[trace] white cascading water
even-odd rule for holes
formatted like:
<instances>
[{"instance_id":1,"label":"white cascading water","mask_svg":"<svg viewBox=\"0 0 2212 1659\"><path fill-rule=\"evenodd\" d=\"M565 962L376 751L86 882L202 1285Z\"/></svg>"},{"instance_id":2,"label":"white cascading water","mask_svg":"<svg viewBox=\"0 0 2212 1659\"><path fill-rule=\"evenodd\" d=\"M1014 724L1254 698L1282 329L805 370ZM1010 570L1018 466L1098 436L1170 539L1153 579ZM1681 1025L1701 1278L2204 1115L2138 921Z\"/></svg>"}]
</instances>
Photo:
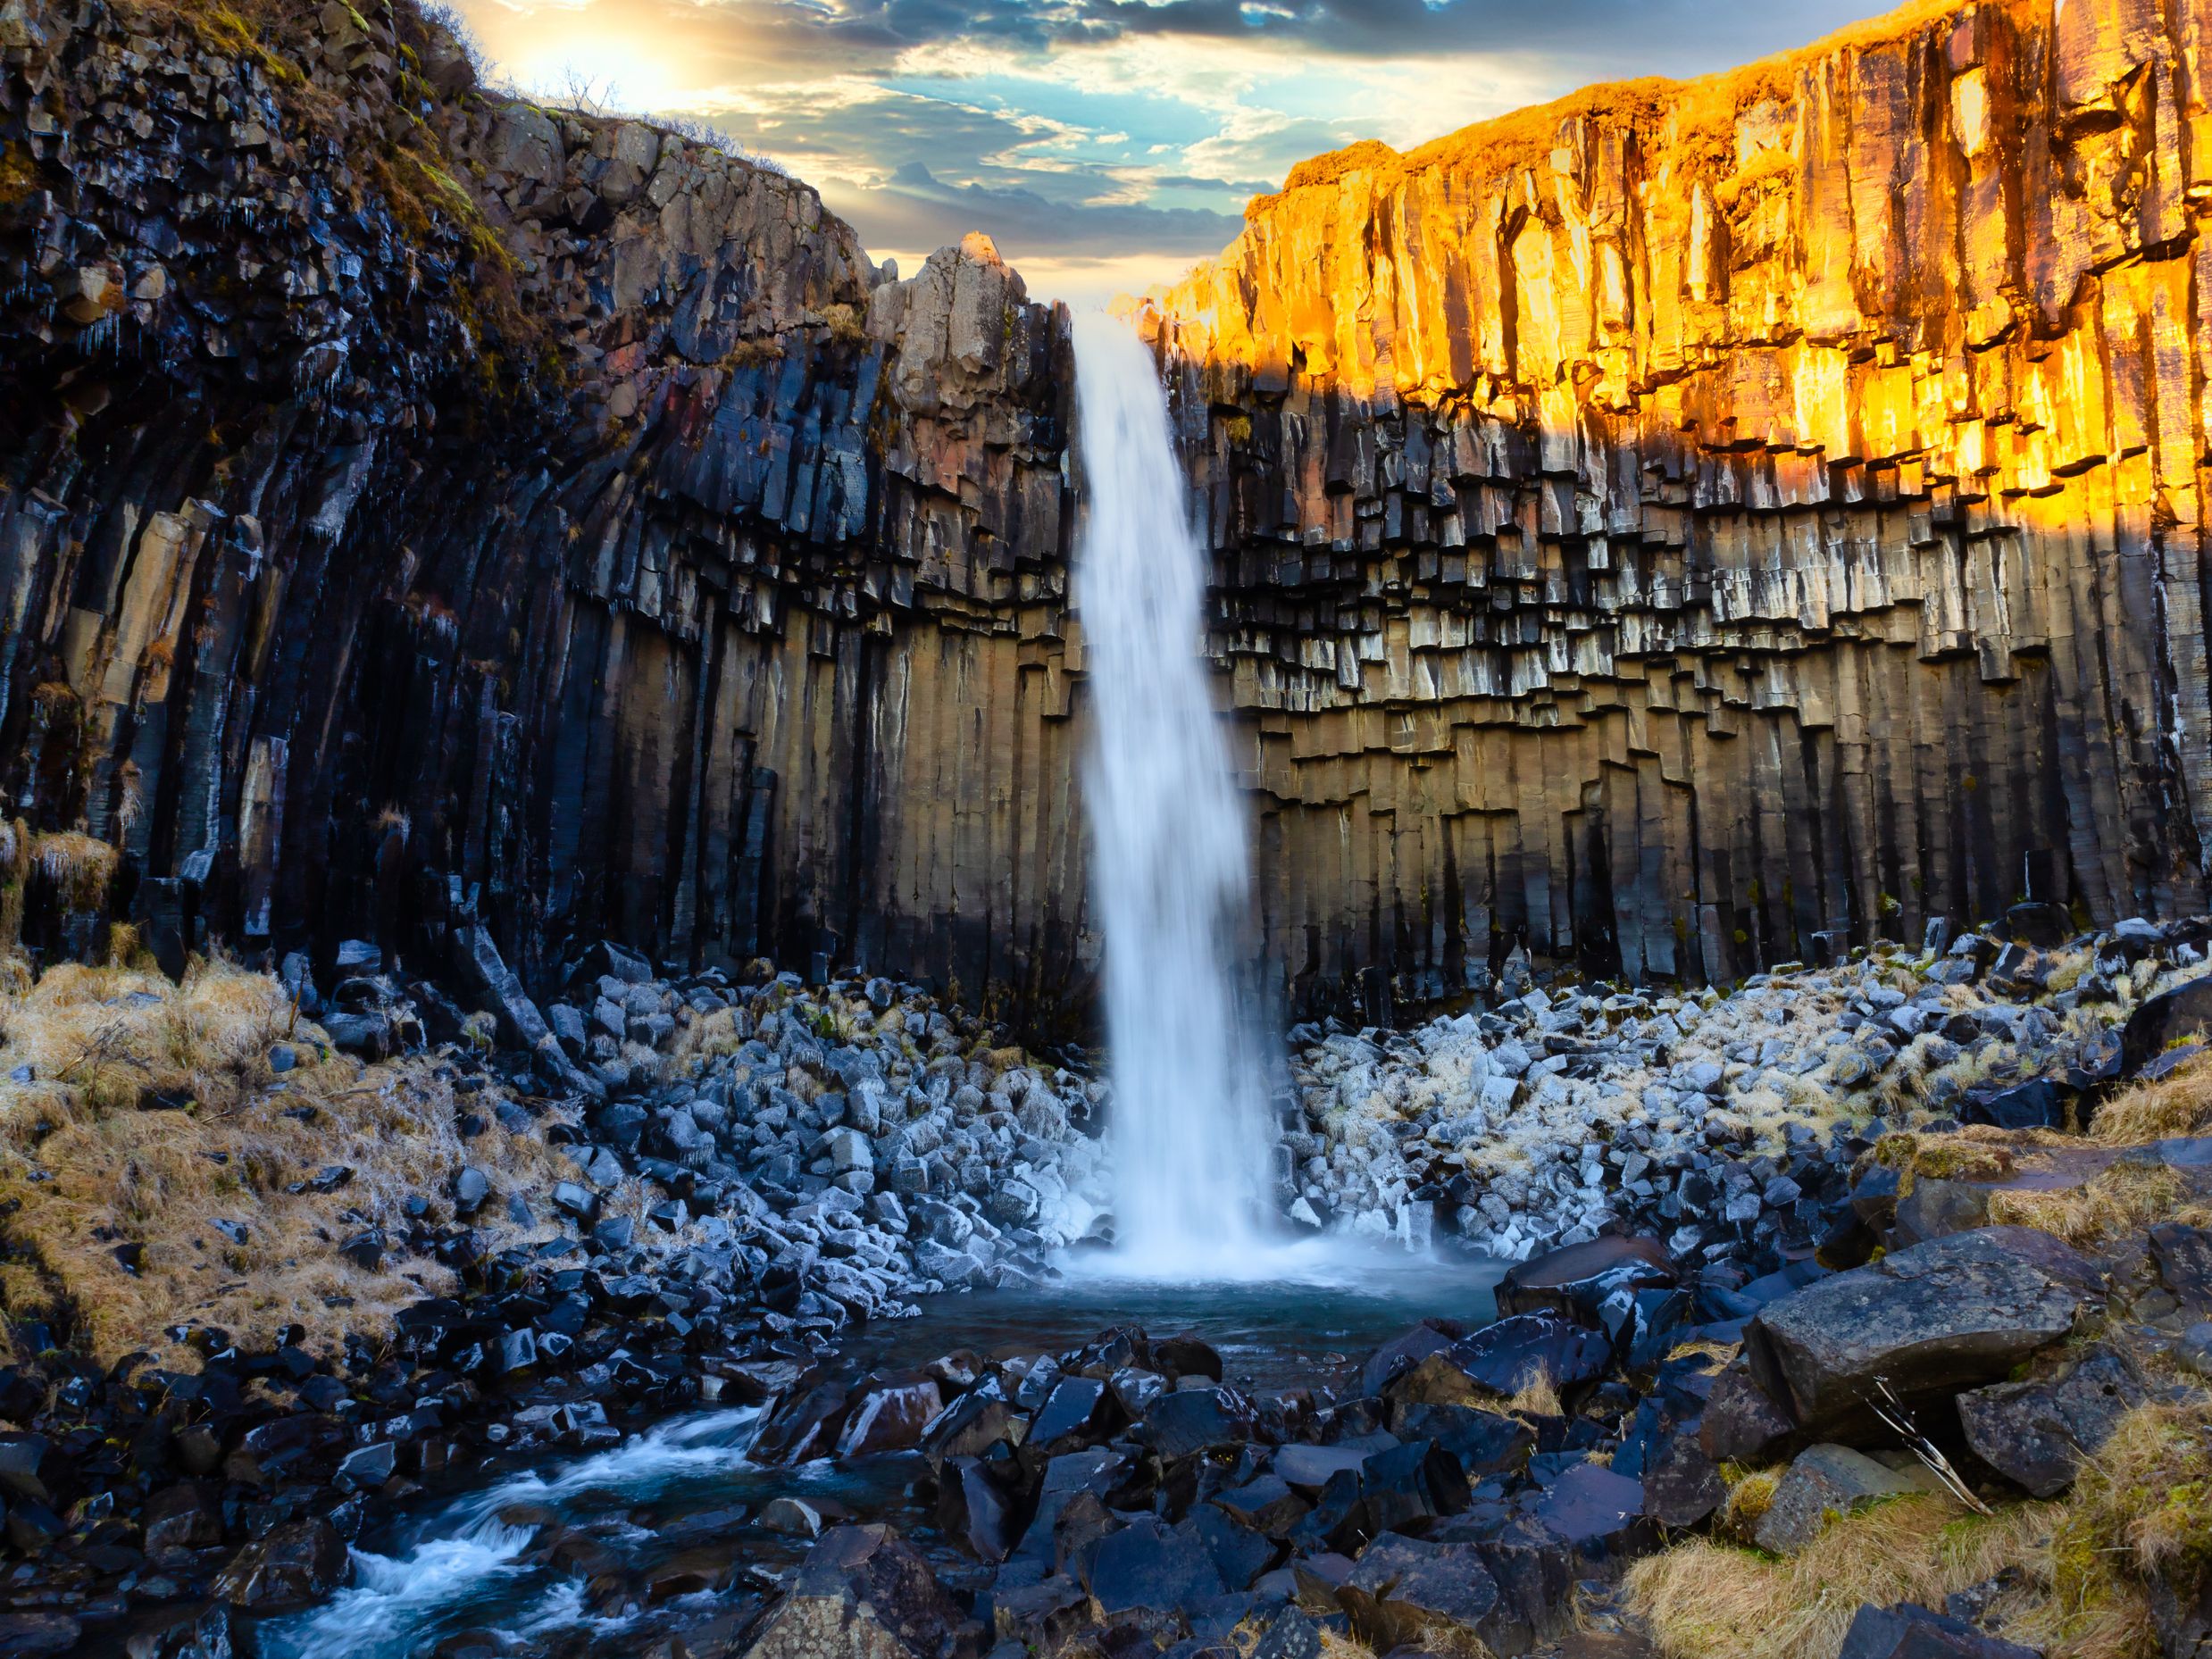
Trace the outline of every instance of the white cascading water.
<instances>
[{"instance_id":1,"label":"white cascading water","mask_svg":"<svg viewBox=\"0 0 2212 1659\"><path fill-rule=\"evenodd\" d=\"M259 1627L254 1650L264 1659L396 1659L424 1651L457 1624L495 1622L524 1636L621 1621L595 1620L583 1607L580 1585L549 1573L530 1554L538 1529L503 1518L515 1509L553 1509L595 1496L644 1506L656 1501L679 1482L716 1482L750 1467L746 1455L763 1413L751 1406L676 1416L608 1451L572 1459L545 1472L525 1471L441 1506L418 1521L412 1538L388 1556L355 1548L352 1582L322 1605ZM505 1602L521 1588L521 1605Z\"/></svg>"},{"instance_id":2,"label":"white cascading water","mask_svg":"<svg viewBox=\"0 0 2212 1659\"><path fill-rule=\"evenodd\" d=\"M1256 1269L1269 1152L1259 1054L1241 1014L1230 951L1248 903L1250 880L1245 814L1201 656L1206 558L1188 521L1186 481L1172 446L1165 400L1152 356L1131 329L1104 313L1074 320L1079 436L1086 510L1074 575L1096 738L1085 779L1094 899L1104 938L1106 1031L1114 1094L1117 1271L1137 1277L1194 1280L1249 1277Z\"/></svg>"}]
</instances>

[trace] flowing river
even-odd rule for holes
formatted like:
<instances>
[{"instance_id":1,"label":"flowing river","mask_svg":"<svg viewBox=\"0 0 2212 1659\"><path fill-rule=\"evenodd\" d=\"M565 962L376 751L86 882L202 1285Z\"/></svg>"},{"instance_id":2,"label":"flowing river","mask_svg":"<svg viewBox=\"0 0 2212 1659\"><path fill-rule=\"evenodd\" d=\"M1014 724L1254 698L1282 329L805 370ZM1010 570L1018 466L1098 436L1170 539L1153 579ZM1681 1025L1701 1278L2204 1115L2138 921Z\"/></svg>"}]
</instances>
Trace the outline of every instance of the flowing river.
<instances>
[{"instance_id":1,"label":"flowing river","mask_svg":"<svg viewBox=\"0 0 2212 1659\"><path fill-rule=\"evenodd\" d=\"M635 1428L621 1446L602 1453L548 1457L418 1505L358 1541L352 1584L322 1606L264 1623L256 1633L263 1659L422 1659L472 1632L504 1632L512 1652L603 1656L637 1655L657 1635L744 1617L804 1554L807 1540L776 1530L769 1507L778 1497L800 1497L829 1513L892 1521L952 1583L974 1566L912 1491L929 1469L917 1453L769 1469L747 1457L762 1413L743 1408L698 1410ZM1084 1272L1042 1290L981 1292L935 1297L918 1318L864 1330L847 1343L837 1367L848 1376L910 1368L958 1348L995 1355L1071 1349L1113 1323L1136 1323L1157 1334L1194 1330L1220 1350L1229 1380L1253 1390L1343 1382L1367 1350L1426 1316L1440 1314L1479 1324L1490 1317L1493 1271L1389 1253L1365 1256L1333 1252L1276 1257L1293 1279L1180 1286ZM658 1584L679 1591L655 1605L601 1612ZM689 1589L685 1569L729 1582L728 1588Z\"/></svg>"}]
</instances>

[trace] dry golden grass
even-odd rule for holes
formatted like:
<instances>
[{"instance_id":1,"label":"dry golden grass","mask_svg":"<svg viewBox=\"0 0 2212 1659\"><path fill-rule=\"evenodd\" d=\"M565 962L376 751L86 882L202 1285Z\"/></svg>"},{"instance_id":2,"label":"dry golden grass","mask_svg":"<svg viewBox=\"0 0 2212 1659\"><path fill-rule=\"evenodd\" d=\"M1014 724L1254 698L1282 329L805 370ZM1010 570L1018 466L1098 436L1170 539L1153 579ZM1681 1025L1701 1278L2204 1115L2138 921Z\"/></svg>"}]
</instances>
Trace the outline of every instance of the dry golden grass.
<instances>
[{"instance_id":1,"label":"dry golden grass","mask_svg":"<svg viewBox=\"0 0 2212 1659\"><path fill-rule=\"evenodd\" d=\"M2152 1659L2160 1650L2143 1576L2177 1570L2185 1581L2212 1564L2212 1395L2193 1391L2181 1399L2142 1405L2124 1417L2067 1496L2041 1546L2024 1563L2034 1583L2032 1592L2007 1608L2009 1632L2058 1659Z\"/></svg>"},{"instance_id":2,"label":"dry golden grass","mask_svg":"<svg viewBox=\"0 0 2212 1659\"><path fill-rule=\"evenodd\" d=\"M1724 1344L1707 1338L1699 1338L1676 1345L1665 1355L1667 1361L1672 1362L1695 1356L1711 1359L1724 1365L1732 1360L1740 1350L1740 1344Z\"/></svg>"},{"instance_id":3,"label":"dry golden grass","mask_svg":"<svg viewBox=\"0 0 2212 1659\"><path fill-rule=\"evenodd\" d=\"M0 1004L0 1079L29 1064L31 1082L0 1081L0 1224L16 1254L0 1271L0 1300L10 1318L46 1317L103 1361L137 1348L164 1349L163 1328L194 1319L260 1343L296 1321L312 1345L328 1349L348 1330L373 1332L407 1301L451 1289L451 1274L425 1257L368 1272L342 1259L337 1246L369 1225L404 1233L405 1199L418 1193L431 1202L430 1221L451 1220L447 1182L463 1163L484 1168L498 1189L541 1188L568 1168L539 1138L505 1131L480 1096L485 1133L463 1142L451 1087L423 1057L371 1066L329 1050L320 1029L296 1016L280 982L224 963L196 962L180 987L151 971L61 965ZM332 1195L286 1191L333 1163L356 1171ZM497 1200L475 1218L497 1245L520 1237ZM270 1049L288 1040L300 1063L280 1077L270 1069ZM127 1273L113 1253L126 1243L143 1246L140 1273ZM192 1101L188 1110L140 1110L142 1097ZM243 1225L246 1242L235 1243L213 1223Z\"/></svg>"},{"instance_id":4,"label":"dry golden grass","mask_svg":"<svg viewBox=\"0 0 2212 1659\"><path fill-rule=\"evenodd\" d=\"M2079 1185L2054 1189L2000 1188L1991 1194L1990 1215L1992 1221L2036 1228L2081 1247L2099 1244L2164 1221L2181 1220L2200 1226L2212 1218L2212 1210L2191 1199L2189 1187L2179 1172L2164 1165L2124 1162L2101 1171Z\"/></svg>"},{"instance_id":5,"label":"dry golden grass","mask_svg":"<svg viewBox=\"0 0 2212 1659\"><path fill-rule=\"evenodd\" d=\"M31 857L32 835L27 824L20 819L13 821L0 820L0 956L13 951L20 938Z\"/></svg>"},{"instance_id":6,"label":"dry golden grass","mask_svg":"<svg viewBox=\"0 0 2212 1659\"><path fill-rule=\"evenodd\" d=\"M1774 1469L1748 1471L1731 1464L1723 1471L1729 1492L1715 1519L1715 1530L1723 1536L1749 1546L1755 1529L1770 1508L1783 1471Z\"/></svg>"},{"instance_id":7,"label":"dry golden grass","mask_svg":"<svg viewBox=\"0 0 2212 1659\"><path fill-rule=\"evenodd\" d=\"M2091 1138L2106 1145L2137 1146L2161 1138L2203 1134L2212 1130L2212 1053L2186 1061L2164 1079L2135 1084L2100 1106L2090 1128Z\"/></svg>"},{"instance_id":8,"label":"dry golden grass","mask_svg":"<svg viewBox=\"0 0 2212 1659\"><path fill-rule=\"evenodd\" d=\"M689 1024L680 1027L668 1053L671 1065L694 1075L713 1057L737 1053L745 1040L739 1034L737 1008L727 1007L694 1014Z\"/></svg>"},{"instance_id":9,"label":"dry golden grass","mask_svg":"<svg viewBox=\"0 0 2212 1659\"><path fill-rule=\"evenodd\" d=\"M1353 1636L1324 1627L1320 1631L1320 1659L1375 1659L1373 1648Z\"/></svg>"},{"instance_id":10,"label":"dry golden grass","mask_svg":"<svg viewBox=\"0 0 2212 1659\"><path fill-rule=\"evenodd\" d=\"M1554 1417L1564 1415L1564 1407L1554 1380L1547 1371L1540 1370L1522 1384L1505 1404L1508 1412L1537 1416Z\"/></svg>"},{"instance_id":11,"label":"dry golden grass","mask_svg":"<svg viewBox=\"0 0 2212 1659\"><path fill-rule=\"evenodd\" d=\"M2212 1565L2212 1395L2195 1389L2179 1399L2145 1405L2126 1414L2062 1501L2007 1505L1988 1518L1966 1513L1942 1496L1905 1496L1831 1523L1807 1551L1786 1560L1699 1538L1633 1565L1626 1580L1631 1604L1668 1659L1832 1659L1858 1605L1910 1600L1940 1608L1945 1596L2015 1568L2019 1582L1993 1605L2007 1638L2041 1649L2051 1659L2154 1659L2159 1650L2145 1577L2176 1572L2183 1588ZM1737 1478L1718 1528L1744 1538L1772 1494L1772 1472Z\"/></svg>"},{"instance_id":12,"label":"dry golden grass","mask_svg":"<svg viewBox=\"0 0 2212 1659\"><path fill-rule=\"evenodd\" d=\"M1699 1538L1632 1565L1626 1580L1630 1604L1667 1659L1832 1659L1861 1604L1909 1600L1941 1608L1944 1597L2029 1556L2050 1527L2050 1505L2019 1505L1990 1519L1968 1514L1946 1497L1914 1496L1895 1500L1830 1523L1804 1552L1783 1560Z\"/></svg>"},{"instance_id":13,"label":"dry golden grass","mask_svg":"<svg viewBox=\"0 0 2212 1659\"><path fill-rule=\"evenodd\" d=\"M30 861L38 878L62 896L67 908L73 910L95 910L103 906L121 855L114 846L85 834L69 831L34 836L29 842Z\"/></svg>"}]
</instances>

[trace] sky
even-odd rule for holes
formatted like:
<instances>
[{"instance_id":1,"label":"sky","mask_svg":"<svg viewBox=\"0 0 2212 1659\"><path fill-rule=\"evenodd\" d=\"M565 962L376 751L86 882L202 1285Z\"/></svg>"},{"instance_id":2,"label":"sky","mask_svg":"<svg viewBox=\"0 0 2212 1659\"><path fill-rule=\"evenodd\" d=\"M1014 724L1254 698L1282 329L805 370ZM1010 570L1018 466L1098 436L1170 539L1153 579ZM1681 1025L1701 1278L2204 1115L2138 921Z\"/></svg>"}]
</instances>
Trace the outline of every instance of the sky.
<instances>
[{"instance_id":1,"label":"sky","mask_svg":"<svg viewBox=\"0 0 2212 1659\"><path fill-rule=\"evenodd\" d=\"M1276 188L1296 161L1365 138L1402 148L1597 80L1650 74L1690 77L1801 45L1882 8L1879 0L1003 0L974 5L942 0L456 0L494 78L547 99L584 92L596 103L628 112L700 120L815 186L877 259L895 256L907 274L933 249L983 229L1022 271L1033 295L1086 305L1172 279L1235 237L1247 198Z\"/></svg>"}]
</instances>

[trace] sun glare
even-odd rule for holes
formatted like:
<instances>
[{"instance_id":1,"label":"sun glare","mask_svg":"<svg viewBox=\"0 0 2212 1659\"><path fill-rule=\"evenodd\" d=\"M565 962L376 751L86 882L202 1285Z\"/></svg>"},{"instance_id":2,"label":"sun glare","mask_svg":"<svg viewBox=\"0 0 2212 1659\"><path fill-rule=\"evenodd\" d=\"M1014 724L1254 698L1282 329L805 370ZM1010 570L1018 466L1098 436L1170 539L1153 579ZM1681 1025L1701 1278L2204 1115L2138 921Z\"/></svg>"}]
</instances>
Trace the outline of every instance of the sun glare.
<instances>
[{"instance_id":1,"label":"sun glare","mask_svg":"<svg viewBox=\"0 0 2212 1659\"><path fill-rule=\"evenodd\" d=\"M551 32L514 54L505 66L521 89L543 97L564 100L581 94L607 108L641 114L681 108L685 91L665 59L643 44L587 30Z\"/></svg>"}]
</instances>

